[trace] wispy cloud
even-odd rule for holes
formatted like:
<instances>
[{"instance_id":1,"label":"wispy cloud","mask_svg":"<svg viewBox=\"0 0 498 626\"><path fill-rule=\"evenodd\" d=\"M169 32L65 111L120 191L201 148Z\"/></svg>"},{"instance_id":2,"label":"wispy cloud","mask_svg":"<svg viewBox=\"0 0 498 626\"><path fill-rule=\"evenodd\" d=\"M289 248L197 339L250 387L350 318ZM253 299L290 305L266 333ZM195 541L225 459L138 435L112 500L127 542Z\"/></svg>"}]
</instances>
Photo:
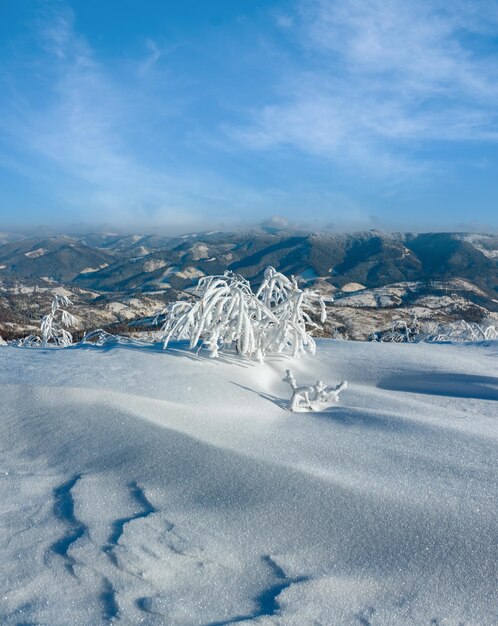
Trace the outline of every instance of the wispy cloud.
<instances>
[{"instance_id":1,"label":"wispy cloud","mask_svg":"<svg viewBox=\"0 0 498 626\"><path fill-rule=\"evenodd\" d=\"M264 202L262 195L249 189L242 195L240 186L232 184L206 169L165 167L164 160L158 157L151 163L140 157L135 141L142 131L148 139L153 135L154 121L150 124L147 117L149 104L156 110L158 105L148 93L140 94L140 82L162 56L157 45L152 39L146 41L148 55L144 62L125 66L136 75L128 75L126 80L117 81L98 58L87 41L75 29L73 12L66 6L46 11L38 22L35 35L43 53L34 59L28 70L44 84L29 98L14 85L9 101L5 98L0 130L22 156L18 159L12 152L0 156L0 164L50 188L54 202L60 202L80 217L83 210L87 220L106 219L143 225L163 223L175 227L191 228L230 218L233 208L252 201L256 207ZM163 110L168 110L169 103L165 103ZM37 71L39 66L43 66L43 73Z\"/></svg>"},{"instance_id":2,"label":"wispy cloud","mask_svg":"<svg viewBox=\"0 0 498 626\"><path fill-rule=\"evenodd\" d=\"M462 193L481 194L487 208L495 186L490 173L495 164L495 154L482 148L498 143L498 8L495 0L418 0L289 0L243 18L231 15L224 25L178 23L170 30L145 19L138 31L124 19L102 41L81 7L77 16L60 0L39 4L41 16L32 23L32 33L12 27L11 52L0 64L0 176L10 189L1 195L36 216L36 208L69 219L148 225L163 223L186 229L251 220L257 222L277 213L299 222L309 214L351 228L371 227L374 212L387 221L404 205L414 211L429 198L432 208L443 196L450 213L457 201L464 213ZM472 175L454 181L473 166ZM453 184L453 196L447 197L448 183Z\"/></svg>"},{"instance_id":3,"label":"wispy cloud","mask_svg":"<svg viewBox=\"0 0 498 626\"><path fill-rule=\"evenodd\" d=\"M66 7L46 13L38 23L37 37L45 54L43 60L46 67L42 92L48 94L40 103L36 97L11 102L11 108L4 120L3 128L17 140L17 145L28 150L35 160L40 157L65 173L73 184L79 183L78 192L88 194L86 201L90 212L92 206L100 205L103 210L118 209L126 197L129 209L139 209L143 195L136 190L145 184L148 188L149 199L157 193L160 182L154 172L144 170L128 153L123 141L123 127L127 122L126 118L128 98L113 81L96 59L88 43L74 31L72 12ZM69 205L80 200L73 197L66 198ZM65 184L61 184L56 193L64 193ZM68 189L76 190L71 184Z\"/></svg>"},{"instance_id":4,"label":"wispy cloud","mask_svg":"<svg viewBox=\"0 0 498 626\"><path fill-rule=\"evenodd\" d=\"M430 142L498 141L498 53L488 45L498 33L498 12L495 2L431 0L412 3L401 0L303 0L298 4L292 32L301 49L300 61L284 68L274 99L252 114L252 122L245 126L231 126L229 133L247 146L267 150L281 146L288 146L375 174L400 175L424 171L428 158L416 155L417 149Z\"/></svg>"},{"instance_id":5,"label":"wispy cloud","mask_svg":"<svg viewBox=\"0 0 498 626\"><path fill-rule=\"evenodd\" d=\"M142 63L139 71L141 74L145 74L158 62L161 57L161 52L156 42L152 39L147 39L146 42L147 54L146 58Z\"/></svg>"}]
</instances>

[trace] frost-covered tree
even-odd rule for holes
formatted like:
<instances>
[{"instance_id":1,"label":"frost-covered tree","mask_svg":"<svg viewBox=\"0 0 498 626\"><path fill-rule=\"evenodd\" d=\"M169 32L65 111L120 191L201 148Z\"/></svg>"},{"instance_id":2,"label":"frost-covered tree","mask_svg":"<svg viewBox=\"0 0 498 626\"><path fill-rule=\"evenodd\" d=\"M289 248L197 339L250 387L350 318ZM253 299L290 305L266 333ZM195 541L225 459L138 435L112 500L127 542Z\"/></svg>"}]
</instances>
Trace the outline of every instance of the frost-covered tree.
<instances>
[{"instance_id":1,"label":"frost-covered tree","mask_svg":"<svg viewBox=\"0 0 498 626\"><path fill-rule=\"evenodd\" d=\"M200 343L209 349L211 356L216 357L223 348L234 346L239 353L261 359L268 353L279 353L289 350L295 355L307 351L315 352L315 343L309 332L318 326L312 319L313 312L319 311L321 320L325 320L325 306L318 293L308 290L300 290L295 280L287 278L270 266L265 272L263 281L256 294L252 290L250 284L245 278L228 271L220 276L210 276L200 279L194 294L198 298L194 301L179 301L170 305L160 313L166 317L161 331L165 348L171 340L189 340L191 349Z\"/></svg>"},{"instance_id":2,"label":"frost-covered tree","mask_svg":"<svg viewBox=\"0 0 498 626\"><path fill-rule=\"evenodd\" d=\"M73 340L72 334L66 329L77 324L77 319L64 308L73 304L69 298L63 295L55 295L51 304L51 309L49 313L42 318L40 330L41 330L41 338L42 346L46 346L52 344L59 346L67 346L71 344Z\"/></svg>"}]
</instances>

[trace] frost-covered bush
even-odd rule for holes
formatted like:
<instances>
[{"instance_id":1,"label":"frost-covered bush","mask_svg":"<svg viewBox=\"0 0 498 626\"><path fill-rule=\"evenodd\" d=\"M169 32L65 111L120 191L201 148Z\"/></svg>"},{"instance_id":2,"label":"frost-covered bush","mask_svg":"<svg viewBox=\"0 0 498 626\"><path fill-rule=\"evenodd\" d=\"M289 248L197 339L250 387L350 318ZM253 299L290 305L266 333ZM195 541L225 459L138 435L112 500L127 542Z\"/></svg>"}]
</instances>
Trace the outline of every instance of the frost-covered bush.
<instances>
[{"instance_id":1,"label":"frost-covered bush","mask_svg":"<svg viewBox=\"0 0 498 626\"><path fill-rule=\"evenodd\" d=\"M263 282L257 292L256 297L265 304L277 319L277 323L262 329L263 335L264 352L273 353L280 353L288 349L292 352L293 356L308 351L315 353L316 345L309 331L318 329L319 325L313 320L312 315L318 315L321 323L326 321L326 311L323 299L318 292L308 289L301 290L294 278L289 279L269 266L265 271Z\"/></svg>"},{"instance_id":2,"label":"frost-covered bush","mask_svg":"<svg viewBox=\"0 0 498 626\"><path fill-rule=\"evenodd\" d=\"M403 343L417 341L420 334L421 325L415 316L412 321L409 323L403 320L393 320L390 330L378 331L369 336L369 341Z\"/></svg>"},{"instance_id":3,"label":"frost-covered bush","mask_svg":"<svg viewBox=\"0 0 498 626\"><path fill-rule=\"evenodd\" d=\"M179 301L170 305L160 313L166 317L161 332L165 348L171 340L189 340L191 349L200 344L208 348L212 357L217 357L220 349L234 346L240 354L261 359L267 354L288 351L295 355L308 351L315 352L315 343L310 333L317 325L312 318L313 313L319 312L321 321L325 320L325 306L319 294L310 290L301 290L294 279L289 279L269 266L265 271L263 281L256 294L252 290L250 284L246 279L229 271L220 276L209 276L200 279L194 293L197 298L194 302Z\"/></svg>"},{"instance_id":4,"label":"frost-covered bush","mask_svg":"<svg viewBox=\"0 0 498 626\"><path fill-rule=\"evenodd\" d=\"M332 330L331 331L331 338L339 340L346 341L350 340L348 329L345 327L339 328L341 327L337 327Z\"/></svg>"},{"instance_id":5,"label":"frost-covered bush","mask_svg":"<svg viewBox=\"0 0 498 626\"><path fill-rule=\"evenodd\" d=\"M42 341L40 337L36 335L30 335L18 340L17 345L21 347L36 347L40 346Z\"/></svg>"},{"instance_id":6,"label":"frost-covered bush","mask_svg":"<svg viewBox=\"0 0 498 626\"><path fill-rule=\"evenodd\" d=\"M459 320L461 321L444 324L434 325L428 325L424 329L423 340L430 342L474 342L498 339L498 326L491 324L481 324Z\"/></svg>"},{"instance_id":7,"label":"frost-covered bush","mask_svg":"<svg viewBox=\"0 0 498 626\"><path fill-rule=\"evenodd\" d=\"M120 337L112 334L100 328L85 333L81 341L83 344L87 343L99 346L112 345L118 343Z\"/></svg>"},{"instance_id":8,"label":"frost-covered bush","mask_svg":"<svg viewBox=\"0 0 498 626\"><path fill-rule=\"evenodd\" d=\"M443 342L474 342L498 339L498 326L490 323L480 324L463 320L448 323L428 322L420 323L415 317L410 324L401 320L393 322L391 329L374 333L369 337L369 341L390 342L428 342L432 343Z\"/></svg>"},{"instance_id":9,"label":"frost-covered bush","mask_svg":"<svg viewBox=\"0 0 498 626\"><path fill-rule=\"evenodd\" d=\"M314 388L315 390L315 399L320 402L333 402L338 403L340 394L348 387L347 381L342 381L338 385L334 386L328 386L324 385L322 381L318 381Z\"/></svg>"},{"instance_id":10,"label":"frost-covered bush","mask_svg":"<svg viewBox=\"0 0 498 626\"><path fill-rule=\"evenodd\" d=\"M61 295L55 295L51 304L51 311L41 319L40 332L41 336L31 335L21 340L19 344L23 346L36 347L40 346L44 347L51 345L66 347L72 344L73 340L72 334L66 329L77 324L77 319L64 308L72 305L71 300L65 296Z\"/></svg>"},{"instance_id":11,"label":"frost-covered bush","mask_svg":"<svg viewBox=\"0 0 498 626\"><path fill-rule=\"evenodd\" d=\"M292 370L288 369L284 378L283 381L288 383L291 387L292 393L291 399L289 403L289 410L293 412L303 407L303 406L312 411L311 398L315 392L315 388L311 385L305 386L298 386Z\"/></svg>"},{"instance_id":12,"label":"frost-covered bush","mask_svg":"<svg viewBox=\"0 0 498 626\"><path fill-rule=\"evenodd\" d=\"M41 324L41 337L43 347L51 344L59 346L67 346L71 344L73 340L72 334L66 329L77 324L77 319L62 307L72 306L71 300L65 296L61 295L55 295L51 305L51 309L50 313L43 317Z\"/></svg>"},{"instance_id":13,"label":"frost-covered bush","mask_svg":"<svg viewBox=\"0 0 498 626\"><path fill-rule=\"evenodd\" d=\"M267 307L258 300L252 291L248 281L230 272L225 272L224 276L211 276L200 279L195 292L199 299L193 302L179 301L167 307L162 313L166 318L161 332L165 348L172 339L190 341L190 347L194 348L200 341L210 350L211 356L216 357L220 347L234 345L241 354L254 355L261 349L261 329L275 319Z\"/></svg>"}]
</instances>

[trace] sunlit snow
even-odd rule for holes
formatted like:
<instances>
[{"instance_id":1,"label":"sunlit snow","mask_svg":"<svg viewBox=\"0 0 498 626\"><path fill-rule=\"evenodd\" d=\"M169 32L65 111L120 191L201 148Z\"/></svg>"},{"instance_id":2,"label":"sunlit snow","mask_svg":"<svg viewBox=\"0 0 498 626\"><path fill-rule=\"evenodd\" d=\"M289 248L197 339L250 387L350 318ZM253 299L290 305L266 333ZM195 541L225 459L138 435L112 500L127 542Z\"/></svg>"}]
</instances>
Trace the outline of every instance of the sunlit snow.
<instances>
[{"instance_id":1,"label":"sunlit snow","mask_svg":"<svg viewBox=\"0 0 498 626\"><path fill-rule=\"evenodd\" d=\"M285 626L348 625L495 624L498 551L497 497L498 493L498 344L475 345L379 344L318 340L316 356L297 359L274 357L261 364L228 354L215 361L177 345L165 351L154 345L77 346L64 349L0 347L0 587L0 622L6 625L94 626L111 623L186 626L242 623ZM339 401L316 411L292 413L287 409L291 388L282 380L290 367L300 384L349 382Z\"/></svg>"}]
</instances>

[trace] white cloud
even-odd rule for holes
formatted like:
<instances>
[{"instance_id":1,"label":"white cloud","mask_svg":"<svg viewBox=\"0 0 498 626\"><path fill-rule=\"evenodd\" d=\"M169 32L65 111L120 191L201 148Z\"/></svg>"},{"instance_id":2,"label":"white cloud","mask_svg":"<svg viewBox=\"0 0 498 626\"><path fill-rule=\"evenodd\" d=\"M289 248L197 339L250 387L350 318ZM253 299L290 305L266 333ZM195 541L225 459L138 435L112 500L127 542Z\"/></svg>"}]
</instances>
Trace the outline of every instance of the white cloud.
<instances>
[{"instance_id":1,"label":"white cloud","mask_svg":"<svg viewBox=\"0 0 498 626\"><path fill-rule=\"evenodd\" d=\"M72 10L51 6L37 26L37 45L17 43L20 51L2 73L0 132L0 165L27 180L46 206L54 202L53 214L67 206L68 219L84 214L86 219L145 224L163 223L195 228L233 222L246 213L255 224L271 214L300 215L312 212L317 218L366 225L371 209L363 209L364 198L373 191L376 205L407 192L406 179L416 176L418 185L436 174L448 174L445 163L426 158L432 143L497 141L498 65L486 41L498 34L498 9L492 2L421 0L414 5L400 0L297 0L299 9L285 14L265 13L280 32L271 45L248 48L244 40L238 49L229 37L213 55L212 75L185 62L184 50L193 50L184 40L148 39L139 56L108 60L99 57L88 41L76 31ZM262 49L265 55L261 82L243 71L263 62ZM382 177L369 190L355 177L366 174ZM223 46L239 52L226 63ZM354 177L342 177L337 166L345 166ZM194 42L202 52L206 39ZM270 88L268 78L278 73ZM279 45L284 37L290 45Z\"/></svg>"},{"instance_id":2,"label":"white cloud","mask_svg":"<svg viewBox=\"0 0 498 626\"><path fill-rule=\"evenodd\" d=\"M496 81L497 73L492 64L480 55L479 44L465 45L465 34L481 35L484 24L471 9L480 5L484 8L488 3L432 0L411 3L400 0L336 0L332 2L316 0L300 5L311 9L302 15L309 42L324 53L331 53L339 56L353 77L372 77L379 81L382 87L400 93L408 89L412 96L439 97L449 94L468 97L474 101L486 96L496 99L498 92ZM486 22L487 28L498 32L498 14L494 15L494 22Z\"/></svg>"},{"instance_id":3,"label":"white cloud","mask_svg":"<svg viewBox=\"0 0 498 626\"><path fill-rule=\"evenodd\" d=\"M294 19L291 15L280 12L277 12L275 16L275 22L279 28L284 29L291 29L294 25Z\"/></svg>"},{"instance_id":4,"label":"white cloud","mask_svg":"<svg viewBox=\"0 0 498 626\"><path fill-rule=\"evenodd\" d=\"M498 141L498 58L486 51L485 38L498 35L498 8L491 2L445 1L431 0L413 3L402 0L302 0L298 6L296 28L304 62L282 69L277 95L262 108L253 112L252 123L227 129L231 136L250 147L267 150L281 146L288 146L375 174L400 176L424 172L429 163L415 156L417 148L429 142Z\"/></svg>"},{"instance_id":5,"label":"white cloud","mask_svg":"<svg viewBox=\"0 0 498 626\"><path fill-rule=\"evenodd\" d=\"M145 137L154 132L148 124L147 106L158 106L149 94L138 93L133 84L116 80L96 56L88 42L75 31L73 12L65 7L56 11L52 8L37 25L37 34L43 50L43 97L13 97L0 120L0 132L9 137L20 157L0 155L0 163L51 191L53 202L66 207L68 214L84 214L87 220L103 219L140 225L167 224L174 228L208 226L252 205L256 211L268 201L262 193L230 183L210 171L168 166L159 157L151 162L141 158L134 141L143 124ZM161 54L155 42L148 40L149 55L144 64L126 65L126 70L137 74L128 78L139 85L140 77L157 62ZM34 62L37 67L41 64L38 57Z\"/></svg>"},{"instance_id":6,"label":"white cloud","mask_svg":"<svg viewBox=\"0 0 498 626\"><path fill-rule=\"evenodd\" d=\"M279 229L285 229L289 227L289 220L283 216L279 215L275 215L261 222L261 226L266 228Z\"/></svg>"},{"instance_id":7,"label":"white cloud","mask_svg":"<svg viewBox=\"0 0 498 626\"><path fill-rule=\"evenodd\" d=\"M156 42L151 39L146 39L146 46L148 51L148 55L141 65L139 71L141 74L145 74L157 63L161 56L161 52Z\"/></svg>"}]
</instances>

